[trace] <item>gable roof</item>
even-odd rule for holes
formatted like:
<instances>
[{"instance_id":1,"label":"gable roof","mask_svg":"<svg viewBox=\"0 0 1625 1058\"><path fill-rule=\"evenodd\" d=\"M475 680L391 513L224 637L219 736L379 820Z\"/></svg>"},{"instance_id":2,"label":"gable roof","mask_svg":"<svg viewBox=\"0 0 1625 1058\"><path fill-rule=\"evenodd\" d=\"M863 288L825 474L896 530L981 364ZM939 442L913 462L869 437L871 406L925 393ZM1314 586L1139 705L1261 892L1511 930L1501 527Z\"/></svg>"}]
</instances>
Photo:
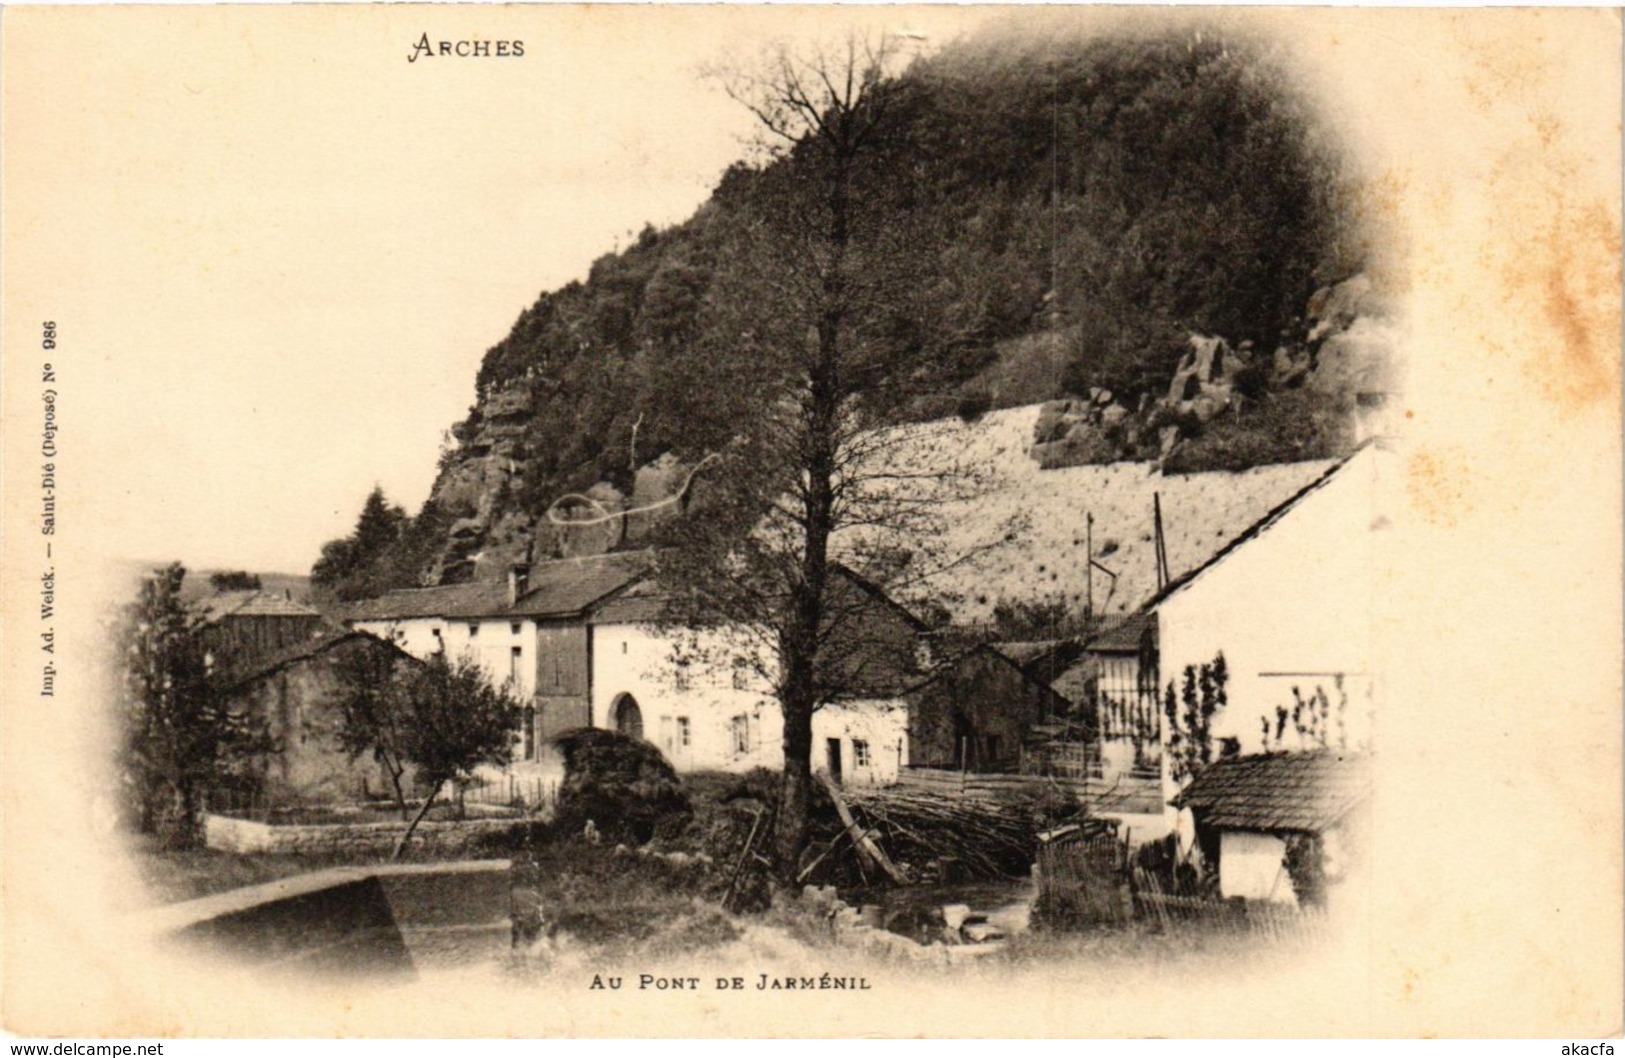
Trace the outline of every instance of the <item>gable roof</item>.
<instances>
[{"instance_id":1,"label":"gable roof","mask_svg":"<svg viewBox=\"0 0 1625 1058\"><path fill-rule=\"evenodd\" d=\"M367 632L352 630L327 630L308 639L251 659L244 665L225 668L216 680L223 691L230 693L248 684L269 676L286 667L315 657L353 640L367 640L407 658L412 657L393 643Z\"/></svg>"},{"instance_id":2,"label":"gable roof","mask_svg":"<svg viewBox=\"0 0 1625 1058\"><path fill-rule=\"evenodd\" d=\"M663 622L666 596L658 592L652 582L640 581L627 589L593 606L587 617L587 623L595 625L610 624L654 624Z\"/></svg>"},{"instance_id":3,"label":"gable roof","mask_svg":"<svg viewBox=\"0 0 1625 1058\"><path fill-rule=\"evenodd\" d=\"M1207 561L1224 544L1333 465L1332 459L1263 465L1244 470L1162 474L1152 463L1132 462L1045 467L1031 455L1041 405L991 411L972 424L955 418L886 428L887 467L908 474L951 474L958 468L976 467L975 477L937 507L942 517L932 550L949 561L946 567L893 594L904 603L929 600L947 609L956 625L987 625L1000 604L1061 603L1071 612L1111 618L1136 611L1159 589L1154 509L1161 504L1164 549L1170 574L1179 575Z\"/></svg>"},{"instance_id":4,"label":"gable roof","mask_svg":"<svg viewBox=\"0 0 1625 1058\"><path fill-rule=\"evenodd\" d=\"M1087 652L1098 654L1139 654L1145 634L1149 632L1154 638L1157 633L1157 618L1154 612L1140 611L1130 615L1094 636L1086 643Z\"/></svg>"},{"instance_id":5,"label":"gable roof","mask_svg":"<svg viewBox=\"0 0 1625 1058\"><path fill-rule=\"evenodd\" d=\"M1076 705L1085 701L1089 696L1090 689L1094 685L1098 660L1085 654L1050 681L1050 688L1070 703Z\"/></svg>"},{"instance_id":6,"label":"gable roof","mask_svg":"<svg viewBox=\"0 0 1625 1058\"><path fill-rule=\"evenodd\" d=\"M994 648L1024 668L1036 662L1044 660L1059 649L1067 644L1068 640L1045 640L1041 641L999 641L991 644Z\"/></svg>"},{"instance_id":7,"label":"gable roof","mask_svg":"<svg viewBox=\"0 0 1625 1058\"><path fill-rule=\"evenodd\" d=\"M1277 505L1234 537L1204 562L1172 580L1146 602L1140 610L1147 612L1166 599L1184 589L1236 550L1264 533L1309 496L1323 487L1365 452L1372 448L1372 442L1367 442L1351 455L1337 462L1313 480Z\"/></svg>"},{"instance_id":8,"label":"gable roof","mask_svg":"<svg viewBox=\"0 0 1625 1058\"><path fill-rule=\"evenodd\" d=\"M357 603L347 616L350 621L377 621L420 618L538 617L545 618L577 616L594 604L627 588L646 574L651 560L646 552L621 552L538 563L529 568L525 593L510 605L506 581L491 580L428 588L395 590L379 597Z\"/></svg>"},{"instance_id":9,"label":"gable roof","mask_svg":"<svg viewBox=\"0 0 1625 1058\"><path fill-rule=\"evenodd\" d=\"M926 676L895 692L899 696L914 693L944 678L971 659L985 654L1013 670L1026 682L1042 688L1062 701L1067 700L1046 681L1034 677L1019 663L992 644L983 643L969 649L938 665Z\"/></svg>"},{"instance_id":10,"label":"gable roof","mask_svg":"<svg viewBox=\"0 0 1625 1058\"><path fill-rule=\"evenodd\" d=\"M200 599L197 605L206 622L213 623L230 616L320 617L319 611L292 600L286 594L257 589L220 592Z\"/></svg>"},{"instance_id":11,"label":"gable roof","mask_svg":"<svg viewBox=\"0 0 1625 1058\"><path fill-rule=\"evenodd\" d=\"M907 607L895 599L880 586L855 571L843 563L837 562L831 565L831 576L843 579L900 616L916 631L928 631L930 626Z\"/></svg>"},{"instance_id":12,"label":"gable roof","mask_svg":"<svg viewBox=\"0 0 1625 1058\"><path fill-rule=\"evenodd\" d=\"M587 623L598 625L623 623L640 624L659 623L666 619L664 609L667 597L653 580L640 579L622 592L617 593L591 608ZM898 615L915 631L926 631L930 627L906 607L889 596L882 588L840 563L831 565L831 576L845 581Z\"/></svg>"},{"instance_id":13,"label":"gable roof","mask_svg":"<svg viewBox=\"0 0 1625 1058\"><path fill-rule=\"evenodd\" d=\"M1169 802L1176 807L1192 809L1200 825L1243 830L1320 832L1330 827L1370 796L1370 773L1368 757L1321 751L1309 753L1274 753L1226 758L1206 766L1182 793Z\"/></svg>"},{"instance_id":14,"label":"gable roof","mask_svg":"<svg viewBox=\"0 0 1625 1058\"><path fill-rule=\"evenodd\" d=\"M559 617L580 614L593 604L625 589L645 576L651 564L650 554L641 551L616 553L536 564L530 568L527 591L508 612L536 617Z\"/></svg>"}]
</instances>

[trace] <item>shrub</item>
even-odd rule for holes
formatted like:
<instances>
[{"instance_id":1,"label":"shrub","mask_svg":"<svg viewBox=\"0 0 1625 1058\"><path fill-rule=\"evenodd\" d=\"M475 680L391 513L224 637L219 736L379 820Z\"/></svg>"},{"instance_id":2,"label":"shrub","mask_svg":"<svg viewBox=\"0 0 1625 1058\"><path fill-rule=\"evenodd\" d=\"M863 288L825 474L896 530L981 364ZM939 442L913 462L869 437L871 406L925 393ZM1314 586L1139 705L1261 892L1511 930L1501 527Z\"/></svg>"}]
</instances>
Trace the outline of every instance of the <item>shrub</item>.
<instances>
[{"instance_id":1,"label":"shrub","mask_svg":"<svg viewBox=\"0 0 1625 1058\"><path fill-rule=\"evenodd\" d=\"M603 839L645 844L657 836L674 835L682 830L692 816L691 802L671 765L651 744L613 732L599 729L578 729L560 734L555 740L565 758L565 773L558 796L555 831L567 834L583 832L590 820Z\"/></svg>"},{"instance_id":2,"label":"shrub","mask_svg":"<svg viewBox=\"0 0 1625 1058\"><path fill-rule=\"evenodd\" d=\"M991 408L992 400L988 393L980 391L972 391L963 394L958 401L957 414L960 419L967 423L974 423L983 417Z\"/></svg>"}]
</instances>

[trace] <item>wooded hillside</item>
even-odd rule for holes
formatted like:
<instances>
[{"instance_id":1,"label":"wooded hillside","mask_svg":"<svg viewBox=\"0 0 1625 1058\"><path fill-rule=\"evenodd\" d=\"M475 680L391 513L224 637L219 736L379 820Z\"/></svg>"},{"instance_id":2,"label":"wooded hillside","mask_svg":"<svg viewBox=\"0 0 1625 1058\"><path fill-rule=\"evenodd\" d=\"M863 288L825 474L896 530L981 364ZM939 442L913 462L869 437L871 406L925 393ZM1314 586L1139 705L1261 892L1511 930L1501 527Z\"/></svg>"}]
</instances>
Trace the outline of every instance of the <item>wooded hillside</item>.
<instances>
[{"instance_id":1,"label":"wooded hillside","mask_svg":"<svg viewBox=\"0 0 1625 1058\"><path fill-rule=\"evenodd\" d=\"M875 373L910 365L869 389L887 396L878 412L892 422L936 418L1101 391L1137 415L1164 394L1193 333L1251 343L1266 364L1269 350L1304 342L1309 297L1365 268L1369 236L1356 224L1348 168L1272 46L1204 32L1182 31L1148 38L988 37L953 44L894 78L882 182L872 187L906 237L909 282L865 335ZM668 451L687 461L722 445L742 425L726 394L751 384L753 334L737 330L760 277L740 274L741 202L798 160L787 152L735 163L691 219L667 230L646 229L630 247L596 260L586 281L542 293L484 358L477 379L477 402L453 433L433 495L421 514L402 523L402 545L324 585L343 594L366 594L393 583L464 579L474 571L466 558L490 537L532 526L559 496L605 484L630 494L637 469ZM1261 435L1235 448L1249 464L1333 455L1322 418L1336 411L1334 399L1295 397L1275 407L1257 406ZM1257 369L1234 384L1255 396L1269 385ZM1144 458L1132 445L1108 457Z\"/></svg>"}]
</instances>

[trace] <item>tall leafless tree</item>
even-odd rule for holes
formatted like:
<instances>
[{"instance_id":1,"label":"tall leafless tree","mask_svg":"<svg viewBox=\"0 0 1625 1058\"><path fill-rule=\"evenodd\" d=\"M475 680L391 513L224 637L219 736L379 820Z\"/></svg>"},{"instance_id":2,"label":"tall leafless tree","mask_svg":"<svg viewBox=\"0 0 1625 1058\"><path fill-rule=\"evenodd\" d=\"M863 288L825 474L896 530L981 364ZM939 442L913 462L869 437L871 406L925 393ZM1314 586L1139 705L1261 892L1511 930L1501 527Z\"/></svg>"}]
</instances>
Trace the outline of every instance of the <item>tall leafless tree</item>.
<instances>
[{"instance_id":1,"label":"tall leafless tree","mask_svg":"<svg viewBox=\"0 0 1625 1058\"><path fill-rule=\"evenodd\" d=\"M731 436L696 489L691 515L674 526L660 565L673 617L690 626L725 625L757 640L759 671L770 678L784 718L784 764L774 856L777 877L793 885L808 833L813 714L878 661L859 624L872 599L837 587L840 563L887 591L940 570L941 505L973 488L973 478L951 458L920 458L932 449L929 426L882 428L886 413L904 400L921 343L909 341L909 311L928 272L915 226L931 222L929 211L910 209L908 167L919 163L901 114L909 104L907 84L887 76L898 58L890 41L851 36L834 48L804 52L778 50L757 68L725 74L724 85L759 120L766 157L721 191L738 218L729 251L736 257L712 303L701 340L713 347L708 377L693 384L696 414L727 419Z\"/></svg>"}]
</instances>

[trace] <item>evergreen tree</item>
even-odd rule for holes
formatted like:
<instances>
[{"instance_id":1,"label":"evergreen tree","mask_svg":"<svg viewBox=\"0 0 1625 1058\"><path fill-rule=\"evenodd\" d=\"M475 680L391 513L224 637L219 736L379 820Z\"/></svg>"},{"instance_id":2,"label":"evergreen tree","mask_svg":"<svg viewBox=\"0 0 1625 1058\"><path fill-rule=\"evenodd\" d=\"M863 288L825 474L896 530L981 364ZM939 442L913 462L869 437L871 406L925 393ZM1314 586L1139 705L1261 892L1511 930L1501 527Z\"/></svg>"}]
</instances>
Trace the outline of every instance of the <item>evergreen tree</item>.
<instances>
[{"instance_id":1,"label":"evergreen tree","mask_svg":"<svg viewBox=\"0 0 1625 1058\"><path fill-rule=\"evenodd\" d=\"M126 607L118 630L121 664L120 704L122 725L119 766L128 809L142 831L155 834L163 848L195 845L204 796L211 788L248 786L253 780L253 765L274 748L258 719L233 713L210 680L213 663L200 638L201 618L182 605L180 594L186 570L178 562L156 572L143 582L137 599Z\"/></svg>"}]
</instances>

